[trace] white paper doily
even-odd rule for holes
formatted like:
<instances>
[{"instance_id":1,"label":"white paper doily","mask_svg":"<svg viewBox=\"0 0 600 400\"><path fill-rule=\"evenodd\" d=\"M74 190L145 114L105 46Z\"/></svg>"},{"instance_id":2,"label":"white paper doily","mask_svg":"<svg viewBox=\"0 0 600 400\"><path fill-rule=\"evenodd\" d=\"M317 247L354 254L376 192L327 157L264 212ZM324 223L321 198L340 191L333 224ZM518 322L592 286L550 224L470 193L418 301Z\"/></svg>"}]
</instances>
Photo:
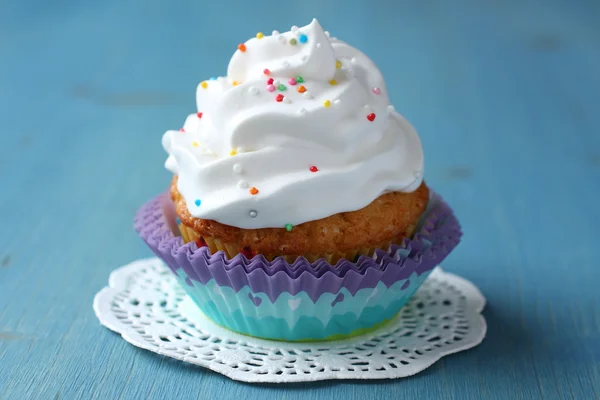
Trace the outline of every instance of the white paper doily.
<instances>
[{"instance_id":1,"label":"white paper doily","mask_svg":"<svg viewBox=\"0 0 600 400\"><path fill-rule=\"evenodd\" d=\"M236 380L251 382L294 382L333 379L374 379L406 377L422 371L444 356L474 347L482 341L486 332L486 324L481 312L485 304L485 299L477 288L466 280L436 268L406 306L384 327L364 335L345 340L305 343L291 343L258 339L234 333L218 326L206 318L177 283L171 271L157 258L139 260L113 271L109 279L109 286L102 289L95 297L94 310L101 323L121 335L128 343L160 354L207 368Z\"/></svg>"}]
</instances>

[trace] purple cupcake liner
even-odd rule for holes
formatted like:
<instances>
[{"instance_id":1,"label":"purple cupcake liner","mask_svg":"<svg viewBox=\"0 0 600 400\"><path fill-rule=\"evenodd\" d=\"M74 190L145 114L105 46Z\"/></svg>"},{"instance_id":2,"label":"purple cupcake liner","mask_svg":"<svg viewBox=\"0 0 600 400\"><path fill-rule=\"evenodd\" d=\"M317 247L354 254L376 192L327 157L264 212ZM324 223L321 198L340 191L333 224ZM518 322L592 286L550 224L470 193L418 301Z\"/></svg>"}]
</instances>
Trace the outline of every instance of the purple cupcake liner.
<instances>
[{"instance_id":1,"label":"purple cupcake liner","mask_svg":"<svg viewBox=\"0 0 600 400\"><path fill-rule=\"evenodd\" d=\"M372 257L362 256L355 262L341 260L334 266L322 259L311 263L301 256L292 264L279 257L270 262L260 254L249 260L241 253L230 259L221 250L213 255L207 247L198 248L195 242L186 243L177 235L176 218L168 192L149 201L139 209L135 221L135 230L155 254L164 261L175 274L181 269L189 279L205 284L214 279L217 285L232 288L236 293L246 286L254 293L265 293L273 303L283 293L294 295L305 291L314 303L325 293L339 293L343 287L353 296L361 289L373 288L381 282L388 287L415 274L419 276L430 271L441 262L460 241L461 231L459 223L451 209L439 195L432 193L428 208L412 239L404 239L400 245L392 245L388 250L378 249Z\"/></svg>"}]
</instances>

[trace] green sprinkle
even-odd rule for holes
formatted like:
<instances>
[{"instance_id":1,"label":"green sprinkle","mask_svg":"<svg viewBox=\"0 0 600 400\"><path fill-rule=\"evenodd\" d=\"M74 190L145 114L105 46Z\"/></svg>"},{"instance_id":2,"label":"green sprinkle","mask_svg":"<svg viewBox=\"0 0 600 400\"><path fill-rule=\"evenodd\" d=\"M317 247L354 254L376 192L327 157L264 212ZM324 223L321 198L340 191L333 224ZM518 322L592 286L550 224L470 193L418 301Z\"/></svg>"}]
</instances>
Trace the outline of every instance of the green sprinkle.
<instances>
[{"instance_id":1,"label":"green sprinkle","mask_svg":"<svg viewBox=\"0 0 600 400\"><path fill-rule=\"evenodd\" d=\"M287 224L286 223L285 228L288 232L291 232L293 228L293 225L291 224Z\"/></svg>"},{"instance_id":2,"label":"green sprinkle","mask_svg":"<svg viewBox=\"0 0 600 400\"><path fill-rule=\"evenodd\" d=\"M304 81L304 80L301 76L297 76L296 78L296 82L299 83L303 83Z\"/></svg>"},{"instance_id":3,"label":"green sprinkle","mask_svg":"<svg viewBox=\"0 0 600 400\"><path fill-rule=\"evenodd\" d=\"M297 40L293 38L292 39L291 38L289 42L290 44L291 45L295 45L297 44Z\"/></svg>"},{"instance_id":4,"label":"green sprinkle","mask_svg":"<svg viewBox=\"0 0 600 400\"><path fill-rule=\"evenodd\" d=\"M278 87L278 88L280 91L284 91L286 90L286 86L284 84L280 84Z\"/></svg>"}]
</instances>

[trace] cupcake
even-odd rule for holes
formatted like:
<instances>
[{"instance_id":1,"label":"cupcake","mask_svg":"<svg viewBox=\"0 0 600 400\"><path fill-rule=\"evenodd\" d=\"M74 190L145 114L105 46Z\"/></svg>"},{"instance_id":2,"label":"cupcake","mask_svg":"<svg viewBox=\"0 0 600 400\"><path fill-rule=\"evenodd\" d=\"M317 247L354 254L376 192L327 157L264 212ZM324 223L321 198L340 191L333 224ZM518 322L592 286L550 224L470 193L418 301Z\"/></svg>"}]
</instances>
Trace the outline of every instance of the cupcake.
<instances>
[{"instance_id":1,"label":"cupcake","mask_svg":"<svg viewBox=\"0 0 600 400\"><path fill-rule=\"evenodd\" d=\"M382 324L397 313L433 269L457 245L461 230L450 208L423 181L423 153L417 131L390 105L382 75L369 57L345 43L329 37L315 19L307 26L268 36L261 34L239 45L228 65L227 76L202 81L197 88L197 113L189 115L181 129L165 132L162 143L168 155L165 167L174 174L169 190L143 206L136 217L136 230L156 254L172 269L183 287L208 318L225 327L244 334L279 340L326 340L357 334Z\"/></svg>"}]
</instances>

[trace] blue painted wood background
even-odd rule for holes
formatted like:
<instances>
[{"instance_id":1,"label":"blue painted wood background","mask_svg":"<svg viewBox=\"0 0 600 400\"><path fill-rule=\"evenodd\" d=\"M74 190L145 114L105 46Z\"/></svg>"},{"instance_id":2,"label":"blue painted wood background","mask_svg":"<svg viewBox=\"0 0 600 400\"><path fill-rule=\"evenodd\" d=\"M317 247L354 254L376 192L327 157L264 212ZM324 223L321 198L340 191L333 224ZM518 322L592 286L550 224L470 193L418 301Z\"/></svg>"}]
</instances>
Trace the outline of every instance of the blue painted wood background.
<instances>
[{"instance_id":1,"label":"blue painted wood background","mask_svg":"<svg viewBox=\"0 0 600 400\"><path fill-rule=\"evenodd\" d=\"M600 172L600 1L384 1L205 1L129 0L79 1L11 0L0 2L0 399L157 399L232 398L293 399L444 398L467 399L599 399L600 393L600 269L598 246ZM290 385L250 385L234 382L219 375L137 349L99 325L92 311L92 296L106 284L111 269L150 254L131 228L136 208L169 184L160 139L165 130L179 127L188 113L194 112L196 84L203 79L223 73L236 45L259 31L283 30L308 23L315 15L327 30L365 51L383 69L394 106L418 128L426 151L426 180L453 205L464 226L464 240L443 266L475 282L487 297L488 336L479 348L443 359L428 370L410 379L362 383L349 381Z\"/></svg>"}]
</instances>

